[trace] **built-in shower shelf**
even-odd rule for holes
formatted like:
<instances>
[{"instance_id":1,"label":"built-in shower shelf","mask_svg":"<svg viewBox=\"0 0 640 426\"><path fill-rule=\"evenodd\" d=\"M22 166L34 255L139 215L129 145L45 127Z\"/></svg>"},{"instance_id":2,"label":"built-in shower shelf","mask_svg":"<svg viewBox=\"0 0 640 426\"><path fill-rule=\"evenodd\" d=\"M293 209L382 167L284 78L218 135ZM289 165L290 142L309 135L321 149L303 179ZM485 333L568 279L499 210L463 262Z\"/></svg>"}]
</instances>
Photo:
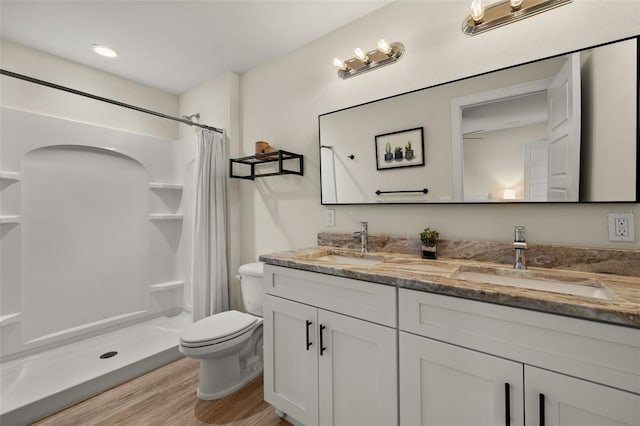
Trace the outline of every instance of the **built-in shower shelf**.
<instances>
[{"instance_id":1,"label":"built-in shower shelf","mask_svg":"<svg viewBox=\"0 0 640 426\"><path fill-rule=\"evenodd\" d=\"M150 291L154 292L165 291L176 289L180 289L184 287L184 281L180 281L179 280L175 281L171 281L160 283L150 285Z\"/></svg>"},{"instance_id":2,"label":"built-in shower shelf","mask_svg":"<svg viewBox=\"0 0 640 426\"><path fill-rule=\"evenodd\" d=\"M182 220L184 216L182 213L177 213L173 214L165 213L160 214L156 213L152 213L154 214L149 214L149 219L152 220Z\"/></svg>"},{"instance_id":3,"label":"built-in shower shelf","mask_svg":"<svg viewBox=\"0 0 640 426\"><path fill-rule=\"evenodd\" d=\"M0 171L0 179L8 180L13 181L20 181L21 179L21 173L18 172Z\"/></svg>"},{"instance_id":4,"label":"built-in shower shelf","mask_svg":"<svg viewBox=\"0 0 640 426\"><path fill-rule=\"evenodd\" d=\"M0 216L0 224L17 224L21 223L21 216L19 215L7 215L5 216Z\"/></svg>"},{"instance_id":5,"label":"built-in shower shelf","mask_svg":"<svg viewBox=\"0 0 640 426\"><path fill-rule=\"evenodd\" d=\"M184 185L180 184L162 183L160 182L151 182L149 183L149 187L150 189L173 190L182 190Z\"/></svg>"},{"instance_id":6,"label":"built-in shower shelf","mask_svg":"<svg viewBox=\"0 0 640 426\"><path fill-rule=\"evenodd\" d=\"M20 321L21 313L22 312L16 312L18 313L9 314L0 316L0 327L3 327L10 324L15 323Z\"/></svg>"}]
</instances>

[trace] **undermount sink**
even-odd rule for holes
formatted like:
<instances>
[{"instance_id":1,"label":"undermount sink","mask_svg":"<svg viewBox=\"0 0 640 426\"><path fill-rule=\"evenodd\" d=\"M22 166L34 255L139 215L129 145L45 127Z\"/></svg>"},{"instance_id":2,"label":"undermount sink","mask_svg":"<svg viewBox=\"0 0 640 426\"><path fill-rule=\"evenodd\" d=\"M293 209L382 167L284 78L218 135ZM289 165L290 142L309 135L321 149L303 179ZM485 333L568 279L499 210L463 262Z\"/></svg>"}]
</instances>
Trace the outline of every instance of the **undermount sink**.
<instances>
[{"instance_id":1,"label":"undermount sink","mask_svg":"<svg viewBox=\"0 0 640 426\"><path fill-rule=\"evenodd\" d=\"M452 278L480 283L493 284L559 293L608 300L615 300L616 296L610 291L599 281L595 279L576 279L560 277L553 275L525 270L508 269L475 267L462 267L452 274Z\"/></svg>"},{"instance_id":2,"label":"undermount sink","mask_svg":"<svg viewBox=\"0 0 640 426\"><path fill-rule=\"evenodd\" d=\"M356 266L375 266L383 262L382 260L374 258L366 257L356 257L334 254L326 255L314 258L313 260L323 261L340 264L346 264Z\"/></svg>"}]
</instances>

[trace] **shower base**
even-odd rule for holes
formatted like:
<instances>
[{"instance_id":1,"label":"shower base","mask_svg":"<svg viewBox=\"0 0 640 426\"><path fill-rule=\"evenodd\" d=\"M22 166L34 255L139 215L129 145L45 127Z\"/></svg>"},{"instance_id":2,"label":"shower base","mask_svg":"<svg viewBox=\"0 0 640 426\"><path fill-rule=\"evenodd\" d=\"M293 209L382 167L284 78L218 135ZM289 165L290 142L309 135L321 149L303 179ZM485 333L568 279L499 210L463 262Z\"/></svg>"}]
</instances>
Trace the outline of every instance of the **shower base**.
<instances>
[{"instance_id":1,"label":"shower base","mask_svg":"<svg viewBox=\"0 0 640 426\"><path fill-rule=\"evenodd\" d=\"M160 317L90 338L21 358L8 361L0 366L0 424L10 426L27 424L163 365L181 357L177 347L182 329L191 323L190 315L184 312L173 317Z\"/></svg>"}]
</instances>

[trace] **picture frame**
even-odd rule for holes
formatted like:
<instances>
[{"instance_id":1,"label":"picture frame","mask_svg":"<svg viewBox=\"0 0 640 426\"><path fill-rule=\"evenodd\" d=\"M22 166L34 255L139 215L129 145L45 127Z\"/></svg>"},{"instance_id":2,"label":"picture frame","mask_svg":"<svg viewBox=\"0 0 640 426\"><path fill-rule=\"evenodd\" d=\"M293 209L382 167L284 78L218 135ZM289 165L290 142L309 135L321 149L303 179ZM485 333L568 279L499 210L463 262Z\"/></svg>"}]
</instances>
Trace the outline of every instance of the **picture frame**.
<instances>
[{"instance_id":1,"label":"picture frame","mask_svg":"<svg viewBox=\"0 0 640 426\"><path fill-rule=\"evenodd\" d=\"M425 165L424 141L424 131L423 127L419 127L410 129L383 134L375 136L376 167L378 171L409 167L417 167Z\"/></svg>"}]
</instances>

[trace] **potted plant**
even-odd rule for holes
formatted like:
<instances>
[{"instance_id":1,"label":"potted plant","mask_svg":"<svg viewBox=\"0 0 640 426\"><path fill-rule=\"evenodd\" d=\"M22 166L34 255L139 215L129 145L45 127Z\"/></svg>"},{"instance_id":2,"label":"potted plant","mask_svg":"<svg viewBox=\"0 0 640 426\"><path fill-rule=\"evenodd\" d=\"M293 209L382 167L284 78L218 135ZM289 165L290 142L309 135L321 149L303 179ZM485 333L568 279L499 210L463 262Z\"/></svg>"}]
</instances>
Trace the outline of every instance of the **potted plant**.
<instances>
[{"instance_id":1,"label":"potted plant","mask_svg":"<svg viewBox=\"0 0 640 426\"><path fill-rule=\"evenodd\" d=\"M384 160L387 162L389 162L393 160L393 154L391 151L391 146L389 142L387 142L385 147L385 151Z\"/></svg>"},{"instance_id":2,"label":"potted plant","mask_svg":"<svg viewBox=\"0 0 640 426\"><path fill-rule=\"evenodd\" d=\"M403 158L403 147L399 146L395 148L395 157L394 155L395 160L402 160Z\"/></svg>"},{"instance_id":3,"label":"potted plant","mask_svg":"<svg viewBox=\"0 0 640 426\"><path fill-rule=\"evenodd\" d=\"M414 151L412 148L411 140L410 142L409 140L405 146L405 158L408 160L410 160L414 158Z\"/></svg>"},{"instance_id":4,"label":"potted plant","mask_svg":"<svg viewBox=\"0 0 640 426\"><path fill-rule=\"evenodd\" d=\"M422 258L425 259L437 259L437 246L439 239L439 232L426 227L420 234Z\"/></svg>"}]
</instances>

